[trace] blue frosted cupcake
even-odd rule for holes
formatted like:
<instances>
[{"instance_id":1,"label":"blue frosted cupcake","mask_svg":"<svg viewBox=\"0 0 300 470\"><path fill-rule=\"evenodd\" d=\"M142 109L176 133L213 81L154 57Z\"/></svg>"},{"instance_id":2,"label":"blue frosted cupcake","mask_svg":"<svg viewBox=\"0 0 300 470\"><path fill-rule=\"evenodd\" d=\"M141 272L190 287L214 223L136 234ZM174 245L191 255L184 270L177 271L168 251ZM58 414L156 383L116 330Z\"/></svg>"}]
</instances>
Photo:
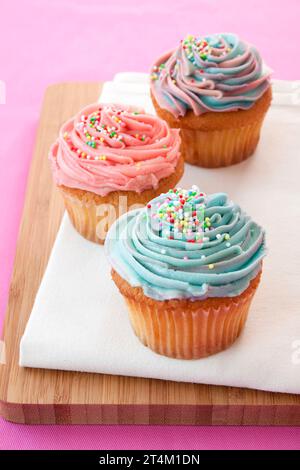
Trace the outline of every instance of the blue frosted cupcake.
<instances>
[{"instance_id":1,"label":"blue frosted cupcake","mask_svg":"<svg viewBox=\"0 0 300 470\"><path fill-rule=\"evenodd\" d=\"M196 186L189 190L175 189L154 199L143 209L133 211L120 218L109 231L106 241L106 251L112 267L112 277L128 305L131 323L136 334L144 344L158 353L175 358L194 359L210 355L227 348L234 342L243 329L252 299L260 280L263 258L265 254L265 235L263 229L258 225L224 194L219 193L206 196Z\"/></svg>"}]
</instances>

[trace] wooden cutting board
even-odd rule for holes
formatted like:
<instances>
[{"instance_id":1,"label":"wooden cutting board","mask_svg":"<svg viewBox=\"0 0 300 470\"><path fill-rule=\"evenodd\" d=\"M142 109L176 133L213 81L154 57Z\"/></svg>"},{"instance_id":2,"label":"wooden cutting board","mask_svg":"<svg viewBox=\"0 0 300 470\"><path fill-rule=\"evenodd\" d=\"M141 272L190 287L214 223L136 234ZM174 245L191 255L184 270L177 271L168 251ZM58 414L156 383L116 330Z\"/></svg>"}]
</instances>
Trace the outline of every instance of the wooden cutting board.
<instances>
[{"instance_id":1,"label":"wooden cutting board","mask_svg":"<svg viewBox=\"0 0 300 470\"><path fill-rule=\"evenodd\" d=\"M84 106L98 99L101 87L98 83L64 83L50 86L46 91L29 178L25 203L19 236L4 328L4 339L6 350L6 363L0 366L0 414L9 421L32 424L46 423L71 424L79 423L136 424L269 425L300 425L300 395L272 393L239 388L180 383L150 379L25 368L18 367L20 340L31 311L60 223L63 212L62 200L52 181L47 155L49 147L56 137L61 124Z\"/></svg>"}]
</instances>

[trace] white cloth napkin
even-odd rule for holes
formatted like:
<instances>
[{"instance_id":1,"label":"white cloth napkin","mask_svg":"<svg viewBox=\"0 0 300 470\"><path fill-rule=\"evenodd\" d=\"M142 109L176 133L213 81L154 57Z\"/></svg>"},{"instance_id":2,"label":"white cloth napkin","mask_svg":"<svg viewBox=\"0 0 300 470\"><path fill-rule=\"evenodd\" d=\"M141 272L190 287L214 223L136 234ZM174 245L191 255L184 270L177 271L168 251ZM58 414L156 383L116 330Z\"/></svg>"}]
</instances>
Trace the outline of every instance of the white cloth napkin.
<instances>
[{"instance_id":1,"label":"white cloth napkin","mask_svg":"<svg viewBox=\"0 0 300 470\"><path fill-rule=\"evenodd\" d=\"M141 344L132 331L123 299L110 278L110 268L106 260L103 247L84 240L72 227L65 214L20 347L20 366L105 373L202 383L236 386L283 392L300 393L300 246L299 231L300 209L299 184L300 165L299 144L300 109L297 105L299 96L299 83L276 82L274 103L266 118L259 147L254 156L241 164L223 169L209 170L186 165L184 176L180 184L184 188L196 183L206 192L225 191L252 215L254 219L266 228L269 253L264 264L262 281L256 294L244 332L230 349L205 359L190 361L170 359L156 354ZM105 84L100 101L134 103L152 111L146 78L144 74L117 74L115 81Z\"/></svg>"}]
</instances>

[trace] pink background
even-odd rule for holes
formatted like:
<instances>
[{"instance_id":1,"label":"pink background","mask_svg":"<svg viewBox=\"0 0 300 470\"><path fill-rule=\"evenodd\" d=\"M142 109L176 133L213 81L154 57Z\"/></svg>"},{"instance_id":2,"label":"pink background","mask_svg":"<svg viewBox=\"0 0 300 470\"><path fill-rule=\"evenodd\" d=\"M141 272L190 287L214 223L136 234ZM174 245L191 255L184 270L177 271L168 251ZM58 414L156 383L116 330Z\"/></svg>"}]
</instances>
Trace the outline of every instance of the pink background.
<instances>
[{"instance_id":1,"label":"pink background","mask_svg":"<svg viewBox=\"0 0 300 470\"><path fill-rule=\"evenodd\" d=\"M175 0L24 0L2 1L0 20L0 80L5 81L7 94L6 105L0 105L0 221L0 323L4 315L27 179L44 90L48 84L63 81L101 81L111 79L117 71L141 71L146 72L155 57L177 44L180 39L188 33L199 33L231 31L256 44L268 65L272 67L276 78L300 79L299 39L300 0L247 0ZM128 448L178 449L249 448L300 448L300 428L238 428L176 427L80 426L26 426L7 423L0 418L0 449L87 448L91 449Z\"/></svg>"}]
</instances>

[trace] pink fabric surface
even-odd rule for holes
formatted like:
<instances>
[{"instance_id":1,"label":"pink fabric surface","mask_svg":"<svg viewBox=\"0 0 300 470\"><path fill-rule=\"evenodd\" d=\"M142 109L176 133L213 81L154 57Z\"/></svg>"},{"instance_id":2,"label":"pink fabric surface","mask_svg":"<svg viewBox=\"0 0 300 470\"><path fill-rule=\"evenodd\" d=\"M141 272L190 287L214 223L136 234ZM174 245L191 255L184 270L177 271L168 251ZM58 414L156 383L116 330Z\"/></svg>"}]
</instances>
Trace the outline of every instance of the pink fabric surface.
<instances>
[{"instance_id":1,"label":"pink fabric surface","mask_svg":"<svg viewBox=\"0 0 300 470\"><path fill-rule=\"evenodd\" d=\"M149 1L129 0L23 0L16 2L1 2L0 29L0 79L6 83L6 105L0 105L0 165L0 322L4 316L27 178L43 94L48 84L63 81L102 81L110 79L119 71L148 71L150 64L163 52L175 46L182 37L189 33L201 33L225 31L235 32L248 41L255 43L267 63L274 71L274 77L284 79L300 79L300 63L298 59L298 51L300 4L299 0L289 0L288 5L278 0L248 0L247 4L237 0L156 0ZM89 449L128 448L184 449L239 448L299 448L300 428L223 428L188 427L64 426L26 426L13 424L0 420L0 449L85 448Z\"/></svg>"}]
</instances>

